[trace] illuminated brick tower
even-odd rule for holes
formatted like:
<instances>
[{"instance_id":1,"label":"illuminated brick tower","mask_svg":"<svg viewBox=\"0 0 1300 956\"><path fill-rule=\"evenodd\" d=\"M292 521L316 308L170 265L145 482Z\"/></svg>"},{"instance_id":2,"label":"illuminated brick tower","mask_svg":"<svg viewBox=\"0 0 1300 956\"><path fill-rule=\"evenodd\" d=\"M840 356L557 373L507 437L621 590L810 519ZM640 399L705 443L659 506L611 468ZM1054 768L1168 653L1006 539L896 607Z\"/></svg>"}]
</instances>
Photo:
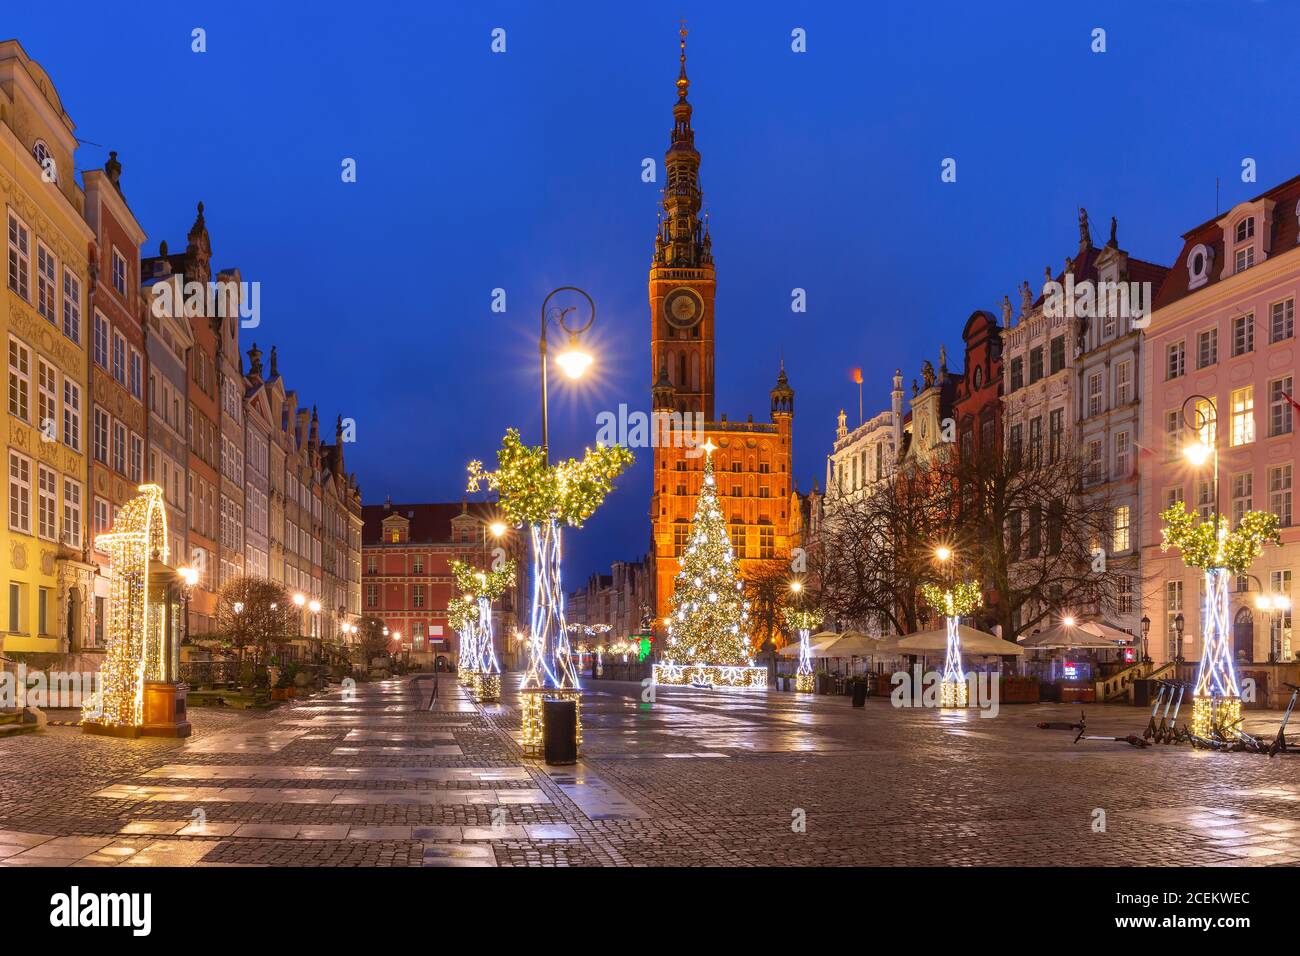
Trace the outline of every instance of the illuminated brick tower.
<instances>
[{"instance_id":1,"label":"illuminated brick tower","mask_svg":"<svg viewBox=\"0 0 1300 956\"><path fill-rule=\"evenodd\" d=\"M763 563L788 559L792 545L791 516L796 505L791 477L793 394L783 367L771 393L770 422L715 420L714 317L715 271L707 220L701 221L700 155L694 144L686 69L686 31L683 26L673 128L665 161L666 185L649 276L653 409L661 413L675 413L673 435L660 434L655 448L651 507L657 619L665 617L703 474L703 453L685 445L682 429L692 442L711 441L718 491L742 577Z\"/></svg>"}]
</instances>

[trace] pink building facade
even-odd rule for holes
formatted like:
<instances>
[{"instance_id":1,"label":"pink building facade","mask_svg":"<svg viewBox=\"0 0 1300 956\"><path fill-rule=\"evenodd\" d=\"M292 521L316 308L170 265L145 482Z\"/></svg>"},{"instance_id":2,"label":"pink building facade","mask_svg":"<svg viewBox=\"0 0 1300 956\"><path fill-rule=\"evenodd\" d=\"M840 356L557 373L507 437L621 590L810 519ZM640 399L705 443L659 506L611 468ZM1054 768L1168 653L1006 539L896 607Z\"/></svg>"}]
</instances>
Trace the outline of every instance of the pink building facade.
<instances>
[{"instance_id":1,"label":"pink building facade","mask_svg":"<svg viewBox=\"0 0 1300 956\"><path fill-rule=\"evenodd\" d=\"M1160 552L1160 513L1179 499L1205 517L1214 511L1213 458L1196 467L1181 452L1197 435L1186 423L1214 419L1212 438L1218 449L1218 510L1233 526L1246 510L1269 510L1280 516L1283 547L1268 546L1249 574L1235 580L1232 587L1233 655L1239 665L1293 659L1300 648L1291 641L1291 610L1260 609L1260 597L1295 597L1293 581L1300 568L1300 529L1294 525L1294 486L1300 466L1295 430L1297 414L1286 396L1293 396L1299 354L1295 333L1295 304L1300 292L1300 177L1296 177L1187 232L1179 258L1161 285L1143 342L1142 437L1140 476L1143 608L1150 619L1149 653L1156 662L1170 661L1180 653L1175 620L1183 615L1182 658L1200 660L1203 572L1184 566L1178 551Z\"/></svg>"}]
</instances>

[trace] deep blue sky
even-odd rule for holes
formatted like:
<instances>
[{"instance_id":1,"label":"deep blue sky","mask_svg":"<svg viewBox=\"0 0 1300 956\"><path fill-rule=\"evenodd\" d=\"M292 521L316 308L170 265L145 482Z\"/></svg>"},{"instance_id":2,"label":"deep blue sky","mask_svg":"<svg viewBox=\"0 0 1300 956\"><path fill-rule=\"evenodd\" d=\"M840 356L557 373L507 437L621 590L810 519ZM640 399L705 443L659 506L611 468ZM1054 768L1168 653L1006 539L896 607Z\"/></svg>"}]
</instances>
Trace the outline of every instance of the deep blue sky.
<instances>
[{"instance_id":1,"label":"deep blue sky","mask_svg":"<svg viewBox=\"0 0 1300 956\"><path fill-rule=\"evenodd\" d=\"M204 200L217 262L262 282L262 323L244 342L280 346L282 373L330 424L338 412L358 420L358 443L346 453L369 501L458 499L468 458L491 456L509 424L538 440L536 329L539 300L553 285L580 284L598 301L597 387L552 398L552 447L568 454L593 441L595 413L623 402L645 409L650 381L646 281L659 185L640 182L642 157L662 158L671 124L678 16L689 18L691 98L718 271L718 411L763 418L781 354L797 393L795 455L800 489L822 475L839 407L857 416L850 367L864 367L867 414L886 406L894 366L910 381L943 341L955 357L964 320L1075 251L1075 207L1088 207L1100 243L1111 215L1119 216L1121 245L1139 257L1170 263L1183 232L1213 215L1218 175L1224 208L1300 171L1300 127L1295 99L1300 4L1233 0L1066 3L552 3L223 2L200 14L176 4L92 2L49 9L10 3L0 25L48 69L83 140L78 167L101 166L110 147L119 151L126 194L150 237L181 248L198 199ZM648 451L598 515L569 540L569 586L613 559L638 557L647 548ZM790 289L808 289L809 313L790 313ZM359 183L340 182L341 158L357 158ZM1259 184L1240 182L1240 160L1257 159ZM190 30L207 28L208 53L190 52ZM1090 30L1106 28L1108 53L1090 53ZM957 158L958 182L940 183L942 158ZM808 53L790 52L792 28L807 29ZM508 290L508 313L489 311L493 288ZM507 30L507 53L489 52L493 27Z\"/></svg>"}]
</instances>

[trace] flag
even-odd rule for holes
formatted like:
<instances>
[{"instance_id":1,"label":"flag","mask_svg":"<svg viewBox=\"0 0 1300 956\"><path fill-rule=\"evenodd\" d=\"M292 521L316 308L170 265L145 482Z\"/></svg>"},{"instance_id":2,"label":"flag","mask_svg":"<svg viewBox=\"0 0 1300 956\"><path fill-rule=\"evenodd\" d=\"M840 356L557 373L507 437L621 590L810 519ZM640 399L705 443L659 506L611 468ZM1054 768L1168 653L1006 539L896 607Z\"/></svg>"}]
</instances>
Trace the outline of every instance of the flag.
<instances>
[{"instance_id":1,"label":"flag","mask_svg":"<svg viewBox=\"0 0 1300 956\"><path fill-rule=\"evenodd\" d=\"M1300 404L1289 394L1284 391L1281 393L1287 401L1298 411L1300 411Z\"/></svg>"},{"instance_id":2,"label":"flag","mask_svg":"<svg viewBox=\"0 0 1300 956\"><path fill-rule=\"evenodd\" d=\"M852 370L852 380L857 384L861 385L863 381L862 372L862 368L858 367Z\"/></svg>"}]
</instances>

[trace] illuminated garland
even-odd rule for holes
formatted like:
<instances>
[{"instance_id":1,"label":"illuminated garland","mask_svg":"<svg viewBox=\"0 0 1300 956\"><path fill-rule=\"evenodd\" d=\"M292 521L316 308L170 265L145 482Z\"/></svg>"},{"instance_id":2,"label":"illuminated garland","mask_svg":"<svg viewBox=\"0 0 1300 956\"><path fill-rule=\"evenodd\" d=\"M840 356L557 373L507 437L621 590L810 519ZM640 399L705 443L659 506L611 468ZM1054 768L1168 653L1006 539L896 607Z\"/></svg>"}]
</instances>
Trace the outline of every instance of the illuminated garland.
<instances>
[{"instance_id":1,"label":"illuminated garland","mask_svg":"<svg viewBox=\"0 0 1300 956\"><path fill-rule=\"evenodd\" d=\"M139 485L139 493L121 508L111 531L95 537L95 548L110 555L110 588L106 626L107 648L100 672L101 690L83 705L83 723L115 727L137 727L144 723L143 702L145 681L161 679L165 652L162 616L149 606L149 566L152 555L165 562L168 556L168 533L163 489L156 484Z\"/></svg>"},{"instance_id":2,"label":"illuminated garland","mask_svg":"<svg viewBox=\"0 0 1300 956\"><path fill-rule=\"evenodd\" d=\"M815 610L787 607L782 607L782 617L787 629L797 633L799 641L799 662L795 677L795 688L797 692L810 693L814 690L814 672L812 664L810 640L811 630L822 622L822 614Z\"/></svg>"},{"instance_id":3,"label":"illuminated garland","mask_svg":"<svg viewBox=\"0 0 1300 956\"><path fill-rule=\"evenodd\" d=\"M1276 514L1258 511L1248 511L1242 517L1235 530L1229 531L1227 521L1219 520L1217 541L1214 518L1202 520L1186 508L1184 502L1178 502L1159 515L1163 521L1161 551L1167 551L1171 546L1179 549L1186 566L1203 569L1224 568L1234 576L1245 574L1260 555L1266 543L1280 544L1279 520Z\"/></svg>"},{"instance_id":4,"label":"illuminated garland","mask_svg":"<svg viewBox=\"0 0 1300 956\"><path fill-rule=\"evenodd\" d=\"M973 612L981 606L983 598L981 587L976 582L960 582L950 589L943 589L933 584L926 583L921 586L921 594L927 604L944 616L946 629L946 652L944 669L940 685L940 705L944 708L963 708L968 706L968 685L962 658L960 635L960 618Z\"/></svg>"},{"instance_id":5,"label":"illuminated garland","mask_svg":"<svg viewBox=\"0 0 1300 956\"><path fill-rule=\"evenodd\" d=\"M515 584L516 561L509 559L493 570L484 570L459 560L451 560L450 565L457 588L461 593L461 599L475 609L469 626L473 633L469 640L461 639L472 656L471 681L476 699L482 702L500 700L500 666L495 651L491 603Z\"/></svg>"},{"instance_id":6,"label":"illuminated garland","mask_svg":"<svg viewBox=\"0 0 1300 956\"><path fill-rule=\"evenodd\" d=\"M980 586L974 582L961 582L948 591L931 584L922 584L921 589L922 597L929 606L942 615L948 617L961 617L969 615L981 606L983 598Z\"/></svg>"}]
</instances>

